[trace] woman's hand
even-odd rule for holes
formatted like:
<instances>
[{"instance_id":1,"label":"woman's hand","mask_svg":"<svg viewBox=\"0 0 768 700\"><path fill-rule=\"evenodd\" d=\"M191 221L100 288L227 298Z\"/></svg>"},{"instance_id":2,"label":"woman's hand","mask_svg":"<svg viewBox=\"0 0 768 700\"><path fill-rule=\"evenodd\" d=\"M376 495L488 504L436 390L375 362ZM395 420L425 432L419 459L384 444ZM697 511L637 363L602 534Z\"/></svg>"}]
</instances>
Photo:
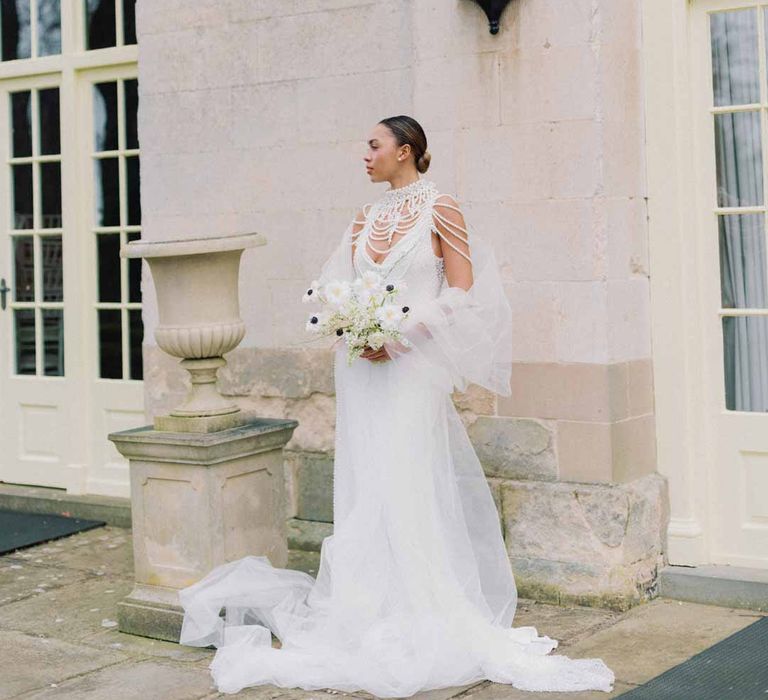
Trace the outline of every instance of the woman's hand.
<instances>
[{"instance_id":1,"label":"woman's hand","mask_svg":"<svg viewBox=\"0 0 768 700\"><path fill-rule=\"evenodd\" d=\"M360 356L373 362L377 362L386 361L391 359L384 346L377 350L373 350L370 346L366 346L363 352Z\"/></svg>"}]
</instances>

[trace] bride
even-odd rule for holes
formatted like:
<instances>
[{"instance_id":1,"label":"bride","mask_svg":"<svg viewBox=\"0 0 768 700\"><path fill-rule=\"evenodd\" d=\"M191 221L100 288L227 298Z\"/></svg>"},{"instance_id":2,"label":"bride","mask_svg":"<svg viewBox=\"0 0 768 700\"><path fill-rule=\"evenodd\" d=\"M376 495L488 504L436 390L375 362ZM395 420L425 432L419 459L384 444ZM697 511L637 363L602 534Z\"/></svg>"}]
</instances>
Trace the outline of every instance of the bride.
<instances>
[{"instance_id":1,"label":"bride","mask_svg":"<svg viewBox=\"0 0 768 700\"><path fill-rule=\"evenodd\" d=\"M220 692L234 693L247 686L266 684L307 689L363 690L380 697L406 697L423 690L460 686L486 679L533 691L613 690L614 674L601 659L574 659L551 652L559 643L530 626L511 627L518 596L495 505L484 473L452 401L451 392L474 383L501 394L510 395L511 315L492 248L468 228L455 197L440 193L432 181L419 178L431 162L422 126L406 115L383 119L370 132L365 162L371 181L391 184L375 202L366 205L350 223L307 294L326 282L374 274L403 286L396 302L410 307L403 330L408 343L388 342L348 365L343 337L335 345L336 423L333 490L334 532L322 541L317 579L303 572L273 567L266 556L249 556L219 566L179 594L184 613L180 644L218 647L209 669ZM279 648L272 647L272 633L282 642Z\"/></svg>"}]
</instances>

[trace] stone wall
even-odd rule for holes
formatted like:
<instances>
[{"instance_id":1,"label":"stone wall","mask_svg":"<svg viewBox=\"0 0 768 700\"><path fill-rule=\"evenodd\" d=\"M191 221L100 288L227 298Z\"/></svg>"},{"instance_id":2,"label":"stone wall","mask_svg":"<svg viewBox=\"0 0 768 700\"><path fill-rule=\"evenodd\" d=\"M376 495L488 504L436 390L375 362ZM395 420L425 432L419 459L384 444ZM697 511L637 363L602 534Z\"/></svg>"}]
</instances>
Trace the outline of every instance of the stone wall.
<instances>
[{"instance_id":1,"label":"stone wall","mask_svg":"<svg viewBox=\"0 0 768 700\"><path fill-rule=\"evenodd\" d=\"M469 223L494 244L514 313L513 396L499 400L479 388L453 397L489 476L522 594L622 607L654 595L656 568L665 561L666 485L656 472L650 337L641 54L640 0L514 0L505 11L499 35L490 36L482 10L470 0L216 0L140 2L138 7L140 108L144 237L154 240L261 231L270 243L244 255L241 298L248 334L222 374L221 387L242 405L272 417L290 416L301 422L286 450L291 542L297 560L311 561L330 526L334 406L332 367L327 347L305 344L302 292L358 207L380 195L386 185L369 185L362 163L367 132L382 117L403 113L414 115L426 129L433 158L427 177L458 197ZM163 412L183 393L184 375L154 345L151 332L156 322L151 281L145 277L145 385L148 416Z\"/></svg>"}]
</instances>

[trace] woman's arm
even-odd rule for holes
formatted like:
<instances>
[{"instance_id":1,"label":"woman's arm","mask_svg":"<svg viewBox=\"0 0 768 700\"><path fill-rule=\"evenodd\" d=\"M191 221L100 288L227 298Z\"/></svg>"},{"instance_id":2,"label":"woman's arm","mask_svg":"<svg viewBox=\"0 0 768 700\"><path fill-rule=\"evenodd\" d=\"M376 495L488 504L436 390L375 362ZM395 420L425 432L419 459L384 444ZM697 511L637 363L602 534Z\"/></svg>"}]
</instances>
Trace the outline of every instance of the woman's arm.
<instances>
[{"instance_id":1,"label":"woman's arm","mask_svg":"<svg viewBox=\"0 0 768 700\"><path fill-rule=\"evenodd\" d=\"M437 234L444 262L446 280L449 287L459 287L467 291L473 284L472 264L469 243L469 237L464 218L458 203L451 195L441 194L436 199L433 206L433 233Z\"/></svg>"}]
</instances>

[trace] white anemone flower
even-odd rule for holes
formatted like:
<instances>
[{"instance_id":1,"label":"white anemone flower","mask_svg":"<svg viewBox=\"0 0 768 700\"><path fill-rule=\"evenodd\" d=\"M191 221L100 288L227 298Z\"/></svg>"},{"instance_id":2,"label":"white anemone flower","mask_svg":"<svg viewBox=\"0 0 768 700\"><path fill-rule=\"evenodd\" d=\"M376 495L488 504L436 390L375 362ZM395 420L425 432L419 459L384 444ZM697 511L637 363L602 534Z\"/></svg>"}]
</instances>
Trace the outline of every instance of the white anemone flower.
<instances>
[{"instance_id":1,"label":"white anemone flower","mask_svg":"<svg viewBox=\"0 0 768 700\"><path fill-rule=\"evenodd\" d=\"M313 280L308 288L302 297L302 302L305 303L312 301L318 300L319 282L318 280Z\"/></svg>"},{"instance_id":2,"label":"white anemone flower","mask_svg":"<svg viewBox=\"0 0 768 700\"><path fill-rule=\"evenodd\" d=\"M323 292L329 304L333 306L340 306L348 300L352 293L352 289L350 283L346 281L339 281L335 280L326 284L323 289Z\"/></svg>"},{"instance_id":3,"label":"white anemone flower","mask_svg":"<svg viewBox=\"0 0 768 700\"><path fill-rule=\"evenodd\" d=\"M320 311L311 315L306 322L305 329L310 332L318 334L330 315L324 311Z\"/></svg>"},{"instance_id":4,"label":"white anemone flower","mask_svg":"<svg viewBox=\"0 0 768 700\"><path fill-rule=\"evenodd\" d=\"M376 316L383 329L395 329L403 317L402 307L396 304L388 303L376 310Z\"/></svg>"},{"instance_id":5,"label":"white anemone flower","mask_svg":"<svg viewBox=\"0 0 768 700\"><path fill-rule=\"evenodd\" d=\"M380 274L372 270L366 270L359 278L363 289L373 290L382 284L382 278Z\"/></svg>"}]
</instances>

